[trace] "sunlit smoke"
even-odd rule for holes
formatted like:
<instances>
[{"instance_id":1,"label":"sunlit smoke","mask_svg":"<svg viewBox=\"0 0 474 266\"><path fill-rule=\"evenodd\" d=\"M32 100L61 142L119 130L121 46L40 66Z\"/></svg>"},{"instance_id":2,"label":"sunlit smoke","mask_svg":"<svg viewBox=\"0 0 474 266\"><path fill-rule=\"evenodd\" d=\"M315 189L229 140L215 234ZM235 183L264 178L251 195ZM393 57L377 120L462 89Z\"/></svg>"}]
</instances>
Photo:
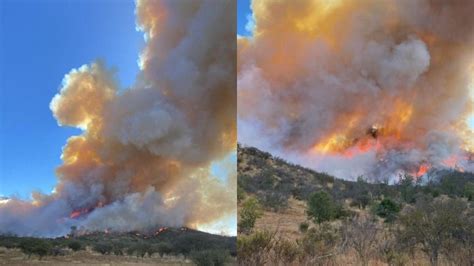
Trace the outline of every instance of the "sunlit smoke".
<instances>
[{"instance_id":1,"label":"sunlit smoke","mask_svg":"<svg viewBox=\"0 0 474 266\"><path fill-rule=\"evenodd\" d=\"M68 233L72 225L82 230L113 231L148 230L166 226L186 226L194 228L235 214L236 202L236 172L229 170L225 177L213 176L210 169L212 163L226 164L228 155L236 152L236 122L235 1L172 1L138 0L136 4L137 26L145 33L146 45L140 55L140 72L134 85L129 89L119 92L114 72L107 68L103 62L94 62L73 70L65 76L59 93L52 99L50 107L59 125L83 128L82 134L68 139L62 154L63 163L56 171L59 181L51 195L33 194L33 202L12 198L0 206L0 233L13 233L23 235L54 236Z\"/></svg>"},{"instance_id":2,"label":"sunlit smoke","mask_svg":"<svg viewBox=\"0 0 474 266\"><path fill-rule=\"evenodd\" d=\"M238 56L237 60L239 141L245 144L260 147L292 161L348 179L353 179L362 175L372 180L392 180L404 172L418 176L428 173L430 169L455 168L473 171L474 131L468 120L473 114L474 38L474 2L466 0L446 1L393 1L385 0L337 1L322 0L294 1L260 0L252 2L254 24L252 37L238 37Z\"/></svg>"}]
</instances>

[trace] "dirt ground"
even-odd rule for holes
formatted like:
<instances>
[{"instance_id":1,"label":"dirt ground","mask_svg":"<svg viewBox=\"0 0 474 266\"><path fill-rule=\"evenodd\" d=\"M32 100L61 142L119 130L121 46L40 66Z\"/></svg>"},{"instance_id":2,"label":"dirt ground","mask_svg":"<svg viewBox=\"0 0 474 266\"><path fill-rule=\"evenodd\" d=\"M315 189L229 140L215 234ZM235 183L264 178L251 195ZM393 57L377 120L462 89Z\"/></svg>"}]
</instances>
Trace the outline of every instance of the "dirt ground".
<instances>
[{"instance_id":1,"label":"dirt ground","mask_svg":"<svg viewBox=\"0 0 474 266\"><path fill-rule=\"evenodd\" d=\"M151 258L139 258L128 256L102 255L94 252L88 251L71 252L70 254L63 256L55 256L57 257L50 256L44 257L41 261L36 255L29 258L19 250L11 250L1 247L0 250L0 265L52 265L56 266L63 265L104 265L102 266L111 265L128 265L132 266L149 265L167 265L171 266L186 265L195 265L188 259L184 260L184 257L180 257L166 256L162 258L155 256Z\"/></svg>"}]
</instances>

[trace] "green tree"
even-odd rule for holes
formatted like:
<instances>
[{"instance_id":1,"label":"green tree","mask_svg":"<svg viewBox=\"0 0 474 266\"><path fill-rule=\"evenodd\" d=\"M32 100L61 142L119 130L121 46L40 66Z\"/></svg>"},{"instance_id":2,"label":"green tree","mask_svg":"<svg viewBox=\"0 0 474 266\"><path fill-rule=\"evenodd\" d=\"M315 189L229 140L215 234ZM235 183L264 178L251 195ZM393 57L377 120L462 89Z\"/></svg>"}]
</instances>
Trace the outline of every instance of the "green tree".
<instances>
[{"instance_id":1,"label":"green tree","mask_svg":"<svg viewBox=\"0 0 474 266\"><path fill-rule=\"evenodd\" d=\"M257 219L261 217L263 213L262 213L260 205L257 199L256 199L252 197L246 200L243 204L242 208L240 212L238 226L238 230L243 233L250 233L253 228Z\"/></svg>"},{"instance_id":2,"label":"green tree","mask_svg":"<svg viewBox=\"0 0 474 266\"><path fill-rule=\"evenodd\" d=\"M401 177L399 184L400 191L402 200L408 203L413 203L415 202L415 198L416 192L414 185L414 178L410 175L405 175Z\"/></svg>"},{"instance_id":3,"label":"green tree","mask_svg":"<svg viewBox=\"0 0 474 266\"><path fill-rule=\"evenodd\" d=\"M338 207L333 200L331 196L327 193L323 191L319 191L312 194L308 200L307 213L308 217L315 222L319 224L323 222L332 220L336 218L338 214Z\"/></svg>"},{"instance_id":4,"label":"green tree","mask_svg":"<svg viewBox=\"0 0 474 266\"><path fill-rule=\"evenodd\" d=\"M386 222L392 222L396 219L397 215L400 211L400 205L398 204L394 201L388 198L382 200L379 204L375 205L374 213L380 217L385 219Z\"/></svg>"}]
</instances>

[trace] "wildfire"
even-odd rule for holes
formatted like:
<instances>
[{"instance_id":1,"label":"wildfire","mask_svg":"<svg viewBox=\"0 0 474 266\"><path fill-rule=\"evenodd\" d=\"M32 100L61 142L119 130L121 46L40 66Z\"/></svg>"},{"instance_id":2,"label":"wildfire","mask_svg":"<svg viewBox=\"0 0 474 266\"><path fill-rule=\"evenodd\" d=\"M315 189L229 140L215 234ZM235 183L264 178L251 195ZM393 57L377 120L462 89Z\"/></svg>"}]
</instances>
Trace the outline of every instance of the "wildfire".
<instances>
[{"instance_id":1,"label":"wildfire","mask_svg":"<svg viewBox=\"0 0 474 266\"><path fill-rule=\"evenodd\" d=\"M417 176L417 178L422 176L425 175L430 168L431 166L429 164L423 163L425 164L421 164L418 170L415 175L416 178Z\"/></svg>"},{"instance_id":2,"label":"wildfire","mask_svg":"<svg viewBox=\"0 0 474 266\"><path fill-rule=\"evenodd\" d=\"M155 236L156 236L165 231L169 228L167 227L161 227L155 232Z\"/></svg>"},{"instance_id":3,"label":"wildfire","mask_svg":"<svg viewBox=\"0 0 474 266\"><path fill-rule=\"evenodd\" d=\"M71 219L75 219L85 214L89 213L94 209L92 208L81 208L83 209L79 209L72 212L69 216Z\"/></svg>"}]
</instances>

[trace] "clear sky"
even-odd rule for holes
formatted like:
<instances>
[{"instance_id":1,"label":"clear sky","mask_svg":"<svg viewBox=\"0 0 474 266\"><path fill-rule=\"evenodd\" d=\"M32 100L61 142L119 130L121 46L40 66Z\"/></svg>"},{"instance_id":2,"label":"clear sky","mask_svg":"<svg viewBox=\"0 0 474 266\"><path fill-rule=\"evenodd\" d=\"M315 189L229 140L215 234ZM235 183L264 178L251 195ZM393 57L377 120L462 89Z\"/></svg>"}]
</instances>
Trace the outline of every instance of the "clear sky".
<instances>
[{"instance_id":1,"label":"clear sky","mask_svg":"<svg viewBox=\"0 0 474 266\"><path fill-rule=\"evenodd\" d=\"M49 108L49 103L60 87L63 77L73 68L77 68L98 58L104 60L107 66L117 67L117 76L121 85L126 87L132 84L138 71L137 58L143 44L143 34L135 30L134 2L130 0L102 0L98 1L86 0L82 1L70 0L0 0L0 195L7 196L14 194L27 198L33 190L49 193L57 182L54 171L60 164L61 147L65 144L68 137L81 133L78 129L58 126Z\"/></svg>"},{"instance_id":2,"label":"clear sky","mask_svg":"<svg viewBox=\"0 0 474 266\"><path fill-rule=\"evenodd\" d=\"M237 34L241 36L247 36L251 35L251 31L250 33L246 28L249 18L250 15L251 17L250 0L237 0Z\"/></svg>"}]
</instances>

